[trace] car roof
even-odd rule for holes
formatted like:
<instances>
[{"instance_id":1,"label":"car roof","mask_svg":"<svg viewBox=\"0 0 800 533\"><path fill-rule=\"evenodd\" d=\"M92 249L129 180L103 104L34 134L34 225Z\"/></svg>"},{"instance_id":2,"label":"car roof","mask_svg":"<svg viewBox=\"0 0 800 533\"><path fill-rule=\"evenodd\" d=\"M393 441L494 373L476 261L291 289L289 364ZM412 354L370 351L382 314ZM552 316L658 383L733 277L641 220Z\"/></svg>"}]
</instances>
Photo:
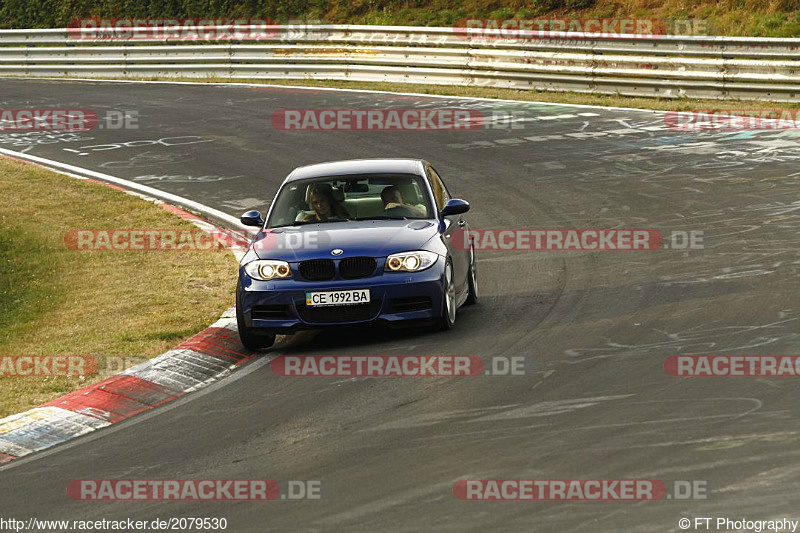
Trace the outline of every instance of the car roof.
<instances>
[{"instance_id":1,"label":"car roof","mask_svg":"<svg viewBox=\"0 0 800 533\"><path fill-rule=\"evenodd\" d=\"M419 159L401 159L355 159L320 163L296 168L288 176L285 181L292 181L317 177L338 176L353 174L392 173L424 175L424 168L427 162Z\"/></svg>"}]
</instances>

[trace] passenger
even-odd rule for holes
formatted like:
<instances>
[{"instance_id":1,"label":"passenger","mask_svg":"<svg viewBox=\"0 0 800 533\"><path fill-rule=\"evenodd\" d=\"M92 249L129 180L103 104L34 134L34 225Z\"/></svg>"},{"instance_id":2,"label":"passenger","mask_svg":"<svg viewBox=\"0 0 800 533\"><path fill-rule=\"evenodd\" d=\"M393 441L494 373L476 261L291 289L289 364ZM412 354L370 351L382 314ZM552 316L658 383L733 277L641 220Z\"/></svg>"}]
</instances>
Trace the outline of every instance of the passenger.
<instances>
[{"instance_id":1,"label":"passenger","mask_svg":"<svg viewBox=\"0 0 800 533\"><path fill-rule=\"evenodd\" d=\"M400 190L397 186L391 185L383 189L381 193L381 198L384 204L384 210L397 209L396 213L402 213L404 210L414 217L423 218L427 217L427 211L424 206L418 205L414 205L405 203Z\"/></svg>"},{"instance_id":2,"label":"passenger","mask_svg":"<svg viewBox=\"0 0 800 533\"><path fill-rule=\"evenodd\" d=\"M326 221L330 219L338 219L345 220L351 218L346 208L339 203L333 196L332 188L328 185L324 184L311 185L311 190L309 196L309 202L315 213L306 215L302 221L311 222Z\"/></svg>"}]
</instances>

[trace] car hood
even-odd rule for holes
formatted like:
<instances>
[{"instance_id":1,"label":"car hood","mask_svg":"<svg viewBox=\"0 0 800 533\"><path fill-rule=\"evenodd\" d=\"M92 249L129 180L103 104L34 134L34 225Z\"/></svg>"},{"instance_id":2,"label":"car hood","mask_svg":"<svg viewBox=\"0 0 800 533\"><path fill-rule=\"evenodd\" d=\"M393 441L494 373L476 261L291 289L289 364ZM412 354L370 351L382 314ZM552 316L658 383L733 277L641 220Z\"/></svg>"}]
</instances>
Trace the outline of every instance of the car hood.
<instances>
[{"instance_id":1,"label":"car hood","mask_svg":"<svg viewBox=\"0 0 800 533\"><path fill-rule=\"evenodd\" d=\"M425 244L438 234L438 227L435 222L426 220L370 220L312 224L266 230L259 233L253 243L253 249L260 259L278 259L292 262L320 258L337 259L360 256L379 257L402 251L425 249ZM335 257L331 252L337 249L343 251Z\"/></svg>"}]
</instances>

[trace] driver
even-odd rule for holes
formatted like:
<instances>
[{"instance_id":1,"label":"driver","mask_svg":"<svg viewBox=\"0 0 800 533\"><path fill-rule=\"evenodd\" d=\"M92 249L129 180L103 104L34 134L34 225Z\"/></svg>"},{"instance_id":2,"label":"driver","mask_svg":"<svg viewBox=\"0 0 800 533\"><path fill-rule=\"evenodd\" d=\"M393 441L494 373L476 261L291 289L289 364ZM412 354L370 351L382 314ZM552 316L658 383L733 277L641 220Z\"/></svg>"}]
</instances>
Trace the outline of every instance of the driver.
<instances>
[{"instance_id":1,"label":"driver","mask_svg":"<svg viewBox=\"0 0 800 533\"><path fill-rule=\"evenodd\" d=\"M404 202L400 189L394 185L390 185L383 189L381 193L381 198L383 202L385 210L388 210L397 208L406 210L413 214L414 216L422 218L426 217L426 210L424 206L408 204Z\"/></svg>"},{"instance_id":2,"label":"driver","mask_svg":"<svg viewBox=\"0 0 800 533\"><path fill-rule=\"evenodd\" d=\"M316 184L311 186L309 197L309 202L315 213L306 215L303 220L307 222L323 222L332 219L349 219L350 216L346 208L343 206L334 198L332 189L324 184Z\"/></svg>"}]
</instances>

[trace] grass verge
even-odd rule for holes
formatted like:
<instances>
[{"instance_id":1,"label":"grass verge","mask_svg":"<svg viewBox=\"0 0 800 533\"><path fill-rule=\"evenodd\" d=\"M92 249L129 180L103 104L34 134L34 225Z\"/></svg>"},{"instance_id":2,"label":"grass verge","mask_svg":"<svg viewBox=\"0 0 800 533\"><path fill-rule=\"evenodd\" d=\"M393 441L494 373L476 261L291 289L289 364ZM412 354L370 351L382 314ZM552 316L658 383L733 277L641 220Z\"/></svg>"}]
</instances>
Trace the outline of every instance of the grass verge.
<instances>
[{"instance_id":1,"label":"grass verge","mask_svg":"<svg viewBox=\"0 0 800 533\"><path fill-rule=\"evenodd\" d=\"M192 224L171 214L155 204L99 184L74 179L25 163L0 157L0 356L89 355L97 359L98 373L84 378L0 376L0 417L22 411L112 375L133 364L156 357L213 322L232 302L237 261L229 251L79 251L66 248L64 235L72 229L195 229Z\"/></svg>"}]
</instances>

